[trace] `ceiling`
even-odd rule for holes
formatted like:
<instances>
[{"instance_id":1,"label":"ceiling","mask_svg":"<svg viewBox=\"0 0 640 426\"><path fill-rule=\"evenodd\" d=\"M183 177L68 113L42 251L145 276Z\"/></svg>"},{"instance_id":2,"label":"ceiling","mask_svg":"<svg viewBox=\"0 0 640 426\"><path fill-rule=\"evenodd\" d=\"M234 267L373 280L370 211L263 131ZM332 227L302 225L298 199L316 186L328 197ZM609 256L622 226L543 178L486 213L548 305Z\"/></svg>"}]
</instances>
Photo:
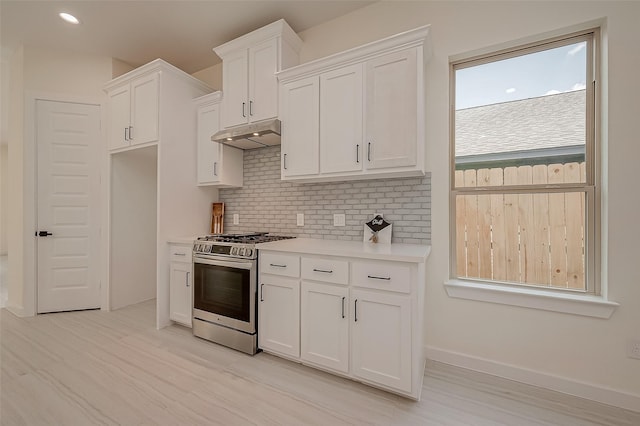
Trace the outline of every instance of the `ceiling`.
<instances>
[{"instance_id":1,"label":"ceiling","mask_svg":"<svg viewBox=\"0 0 640 426\"><path fill-rule=\"evenodd\" d=\"M297 33L372 3L372 1L333 0L257 1L212 1L208 0L136 1L94 0L72 1L60 1L0 0L0 40L3 52L9 52L22 44L29 46L105 56L116 58L136 67L157 58L161 58L191 74L218 63L220 59L213 53L212 48L279 19L284 18ZM57 15L63 11L71 13L82 22L78 25L72 25L64 22Z\"/></svg>"}]
</instances>

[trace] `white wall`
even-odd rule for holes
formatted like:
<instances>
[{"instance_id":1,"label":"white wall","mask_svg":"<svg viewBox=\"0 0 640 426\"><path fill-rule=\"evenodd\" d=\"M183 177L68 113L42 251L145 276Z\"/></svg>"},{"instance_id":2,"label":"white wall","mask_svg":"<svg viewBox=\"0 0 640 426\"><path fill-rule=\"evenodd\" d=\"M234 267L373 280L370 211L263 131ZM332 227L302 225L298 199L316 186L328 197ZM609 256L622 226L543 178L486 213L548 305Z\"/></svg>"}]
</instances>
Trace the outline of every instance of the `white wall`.
<instances>
[{"instance_id":1,"label":"white wall","mask_svg":"<svg viewBox=\"0 0 640 426\"><path fill-rule=\"evenodd\" d=\"M307 61L426 24L431 24L434 55L427 66L426 100L427 152L429 169L432 173L432 253L428 262L426 302L426 343L431 354L454 363L481 368L494 373L541 384L619 405L629 406L640 401L640 361L627 358L625 352L626 339L640 339L640 271L637 267L640 233L636 218L640 208L640 194L634 174L640 154L640 146L637 142L637 122L640 87L637 77L640 66L640 30L637 24L640 13L639 2L408 2L386 1L377 3L301 33L304 44L301 52L302 60ZM610 319L605 320L496 304L449 298L442 287L449 276L449 212L448 208L449 120L449 57L606 17L606 40L608 52L603 113L609 120L604 130L608 153L605 159L608 170L604 198L608 212L603 227L605 232L603 244L609 250L604 281L610 299L621 305Z\"/></svg>"},{"instance_id":2,"label":"white wall","mask_svg":"<svg viewBox=\"0 0 640 426\"><path fill-rule=\"evenodd\" d=\"M158 158L156 146L152 146L111 155L111 190L110 207L111 211L110 262L110 309L116 309L156 297L157 196L157 166Z\"/></svg>"},{"instance_id":3,"label":"white wall","mask_svg":"<svg viewBox=\"0 0 640 426\"><path fill-rule=\"evenodd\" d=\"M112 59L107 57L82 55L48 49L40 49L22 46L13 53L9 61L10 88L8 110L9 131L8 136L8 154L11 159L8 166L8 179L11 183L8 190L8 224L7 235L9 256L8 261L8 309L19 315L33 315L35 311L35 298L34 247L35 214L34 198L35 190L34 175L35 160L33 141L33 129L26 126L31 105L24 100L35 95L45 98L65 99L100 102L104 99L103 84L112 78Z\"/></svg>"},{"instance_id":4,"label":"white wall","mask_svg":"<svg viewBox=\"0 0 640 426\"><path fill-rule=\"evenodd\" d=\"M7 217L8 195L8 144L2 143L0 146L0 255L7 255L8 250L7 237Z\"/></svg>"},{"instance_id":5,"label":"white wall","mask_svg":"<svg viewBox=\"0 0 640 426\"><path fill-rule=\"evenodd\" d=\"M8 108L10 91L9 86L9 66L11 52L4 48L0 48L0 255L7 255L7 214L8 188L7 183L8 169L7 171L8 164L7 160L8 156Z\"/></svg>"},{"instance_id":6,"label":"white wall","mask_svg":"<svg viewBox=\"0 0 640 426\"><path fill-rule=\"evenodd\" d=\"M197 78L205 83L211 87L214 91L218 90L222 90L222 62L212 66L196 72L191 75L196 78Z\"/></svg>"}]
</instances>

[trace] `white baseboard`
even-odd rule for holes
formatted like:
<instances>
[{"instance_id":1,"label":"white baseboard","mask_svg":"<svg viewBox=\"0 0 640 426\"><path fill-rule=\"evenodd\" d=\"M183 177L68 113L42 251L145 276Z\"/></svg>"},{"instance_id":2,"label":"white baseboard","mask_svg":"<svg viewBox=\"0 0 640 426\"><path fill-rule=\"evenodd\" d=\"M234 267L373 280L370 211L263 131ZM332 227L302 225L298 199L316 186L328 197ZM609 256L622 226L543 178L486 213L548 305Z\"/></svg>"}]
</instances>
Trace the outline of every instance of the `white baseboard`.
<instances>
[{"instance_id":1,"label":"white baseboard","mask_svg":"<svg viewBox=\"0 0 640 426\"><path fill-rule=\"evenodd\" d=\"M18 317L28 317L33 316L28 313L23 307L18 307L13 305L9 305L5 307L7 308L6 309L13 314Z\"/></svg>"},{"instance_id":2,"label":"white baseboard","mask_svg":"<svg viewBox=\"0 0 640 426\"><path fill-rule=\"evenodd\" d=\"M574 380L560 376L552 375L504 363L429 346L425 346L424 350L428 359L468 369L489 374L527 384L544 388L610 405L634 411L640 411L640 395L622 392L617 390Z\"/></svg>"}]
</instances>

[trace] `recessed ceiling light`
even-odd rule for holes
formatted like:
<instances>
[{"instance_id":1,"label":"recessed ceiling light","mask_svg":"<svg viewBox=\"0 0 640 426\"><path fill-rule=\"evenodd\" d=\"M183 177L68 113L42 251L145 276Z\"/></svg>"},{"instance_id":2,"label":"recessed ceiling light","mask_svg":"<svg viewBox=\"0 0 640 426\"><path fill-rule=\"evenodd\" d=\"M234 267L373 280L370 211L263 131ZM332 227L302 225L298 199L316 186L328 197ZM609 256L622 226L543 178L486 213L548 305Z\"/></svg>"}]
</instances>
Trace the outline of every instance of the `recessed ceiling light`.
<instances>
[{"instance_id":1,"label":"recessed ceiling light","mask_svg":"<svg viewBox=\"0 0 640 426\"><path fill-rule=\"evenodd\" d=\"M79 24L80 22L76 17L68 13L62 12L58 14L61 18L67 22L74 24Z\"/></svg>"}]
</instances>

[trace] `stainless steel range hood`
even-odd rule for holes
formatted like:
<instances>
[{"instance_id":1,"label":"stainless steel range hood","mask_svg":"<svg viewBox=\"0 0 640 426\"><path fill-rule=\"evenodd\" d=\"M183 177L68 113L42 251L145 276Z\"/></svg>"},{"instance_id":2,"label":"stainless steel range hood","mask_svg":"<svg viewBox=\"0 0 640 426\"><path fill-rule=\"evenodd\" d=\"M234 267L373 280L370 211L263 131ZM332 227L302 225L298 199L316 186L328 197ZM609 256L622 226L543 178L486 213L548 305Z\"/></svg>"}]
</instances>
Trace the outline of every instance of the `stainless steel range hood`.
<instances>
[{"instance_id":1,"label":"stainless steel range hood","mask_svg":"<svg viewBox=\"0 0 640 426\"><path fill-rule=\"evenodd\" d=\"M273 119L255 123L244 125L229 129L222 130L214 134L211 138L212 141L242 149L253 149L276 145L280 145L281 122L277 119Z\"/></svg>"}]
</instances>

